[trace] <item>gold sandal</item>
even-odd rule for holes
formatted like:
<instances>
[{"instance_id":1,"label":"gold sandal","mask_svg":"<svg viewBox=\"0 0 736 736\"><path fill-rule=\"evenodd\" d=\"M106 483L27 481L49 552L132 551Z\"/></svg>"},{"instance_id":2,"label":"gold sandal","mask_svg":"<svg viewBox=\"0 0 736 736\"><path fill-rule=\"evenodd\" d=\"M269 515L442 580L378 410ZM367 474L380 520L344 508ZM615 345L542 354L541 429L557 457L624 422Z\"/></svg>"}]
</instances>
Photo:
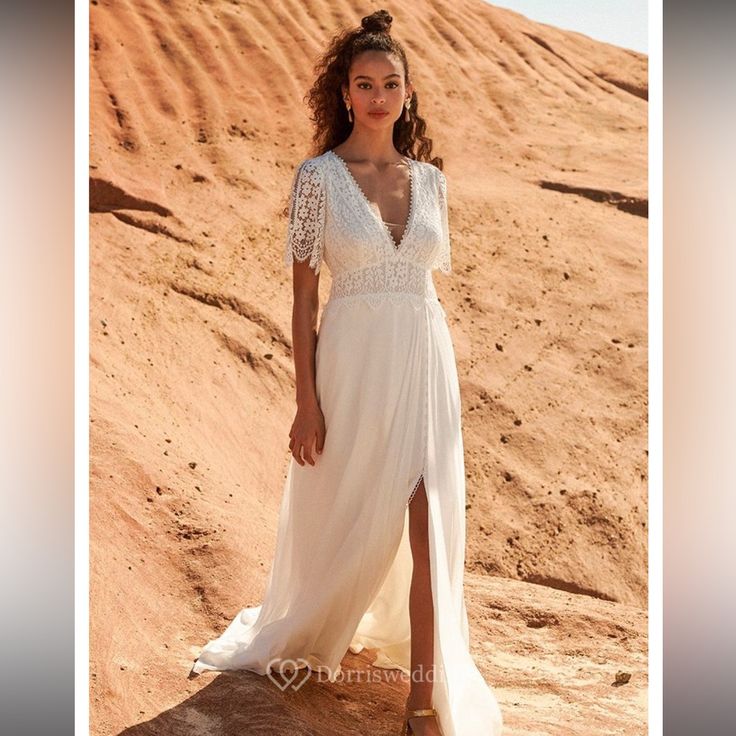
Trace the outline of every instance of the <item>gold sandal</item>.
<instances>
[{"instance_id":1,"label":"gold sandal","mask_svg":"<svg viewBox=\"0 0 736 736\"><path fill-rule=\"evenodd\" d=\"M433 708L429 708L427 709L407 710L405 716L401 736L410 736L415 732L409 723L409 719L422 716L437 716L437 711Z\"/></svg>"}]
</instances>

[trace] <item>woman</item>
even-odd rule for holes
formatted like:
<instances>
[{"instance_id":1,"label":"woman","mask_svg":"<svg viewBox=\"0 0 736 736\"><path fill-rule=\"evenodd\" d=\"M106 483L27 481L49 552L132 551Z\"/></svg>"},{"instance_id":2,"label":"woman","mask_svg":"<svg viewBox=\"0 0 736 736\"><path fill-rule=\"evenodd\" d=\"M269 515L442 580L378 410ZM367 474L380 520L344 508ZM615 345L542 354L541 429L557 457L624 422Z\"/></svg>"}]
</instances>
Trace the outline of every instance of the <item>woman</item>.
<instances>
[{"instance_id":1,"label":"woman","mask_svg":"<svg viewBox=\"0 0 736 736\"><path fill-rule=\"evenodd\" d=\"M374 666L399 669L412 677L402 732L425 736L499 736L503 724L498 703L470 656L463 582L465 534L465 485L459 390L454 353L445 314L434 289L431 270L451 271L445 176L440 158L429 159L432 143L425 135L403 48L389 34L392 17L383 9L363 18L361 28L338 34L324 56L310 98L316 124L315 142L320 154L301 162L293 179L284 263L293 268L294 301L292 323L298 411L289 435L292 452L280 512L275 555L262 605L243 608L221 637L206 644L192 671L246 669L262 674L287 666L328 672L331 682L341 674L340 662L347 650L377 649ZM316 335L319 273L323 259L331 270L332 284Z\"/></svg>"}]
</instances>

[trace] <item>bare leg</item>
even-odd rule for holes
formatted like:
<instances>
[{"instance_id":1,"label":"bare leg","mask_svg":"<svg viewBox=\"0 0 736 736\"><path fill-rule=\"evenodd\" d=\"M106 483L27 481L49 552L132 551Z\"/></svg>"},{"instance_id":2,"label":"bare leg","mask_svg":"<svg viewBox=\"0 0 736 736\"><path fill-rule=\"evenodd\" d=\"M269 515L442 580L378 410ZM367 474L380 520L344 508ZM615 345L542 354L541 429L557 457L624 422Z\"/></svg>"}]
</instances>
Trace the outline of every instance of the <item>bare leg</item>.
<instances>
[{"instance_id":1,"label":"bare leg","mask_svg":"<svg viewBox=\"0 0 736 736\"><path fill-rule=\"evenodd\" d=\"M428 507L425 486L422 479L409 505L409 530L413 564L409 606L411 629L411 662L412 678L407 705L409 709L432 708L433 667L434 659L434 613L429 555L428 518ZM413 731L418 736L440 736L441 732L435 717L414 717L409 721Z\"/></svg>"}]
</instances>

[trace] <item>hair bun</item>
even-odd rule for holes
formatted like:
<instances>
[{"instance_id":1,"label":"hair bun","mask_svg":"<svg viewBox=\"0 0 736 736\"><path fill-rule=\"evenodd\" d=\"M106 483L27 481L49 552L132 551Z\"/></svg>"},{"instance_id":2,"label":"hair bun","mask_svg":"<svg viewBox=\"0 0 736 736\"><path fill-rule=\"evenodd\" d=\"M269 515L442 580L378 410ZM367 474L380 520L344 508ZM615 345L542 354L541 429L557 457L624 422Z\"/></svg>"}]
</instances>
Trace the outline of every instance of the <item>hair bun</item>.
<instances>
[{"instance_id":1,"label":"hair bun","mask_svg":"<svg viewBox=\"0 0 736 736\"><path fill-rule=\"evenodd\" d=\"M389 33L393 17L385 10L382 9L362 18L361 23L362 29L367 32Z\"/></svg>"}]
</instances>

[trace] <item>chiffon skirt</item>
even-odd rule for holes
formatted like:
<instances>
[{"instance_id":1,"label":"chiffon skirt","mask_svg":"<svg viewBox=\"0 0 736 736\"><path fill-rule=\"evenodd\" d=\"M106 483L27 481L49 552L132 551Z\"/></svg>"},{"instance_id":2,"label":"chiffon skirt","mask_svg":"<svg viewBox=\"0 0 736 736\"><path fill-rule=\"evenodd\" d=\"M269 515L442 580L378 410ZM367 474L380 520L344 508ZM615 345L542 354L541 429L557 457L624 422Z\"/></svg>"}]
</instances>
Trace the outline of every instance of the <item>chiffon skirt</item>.
<instances>
[{"instance_id":1,"label":"chiffon skirt","mask_svg":"<svg viewBox=\"0 0 736 736\"><path fill-rule=\"evenodd\" d=\"M223 633L206 644L195 663L193 671L246 669L261 674L294 660L336 681L342 673L341 660L348 650L376 649L374 666L410 672L409 593L413 564L409 542L408 505L419 480L423 479L428 503L428 533L434 620L433 706L445 736L499 736L503 720L496 697L470 656L468 622L463 591L465 536L465 483L459 388L454 352L444 310L437 298L410 294L383 294L371 300L360 296L329 299L321 315L315 359L317 396L326 421L326 435L322 455L314 454L315 466L290 459L280 507L274 558L261 605L242 609Z\"/></svg>"}]
</instances>

